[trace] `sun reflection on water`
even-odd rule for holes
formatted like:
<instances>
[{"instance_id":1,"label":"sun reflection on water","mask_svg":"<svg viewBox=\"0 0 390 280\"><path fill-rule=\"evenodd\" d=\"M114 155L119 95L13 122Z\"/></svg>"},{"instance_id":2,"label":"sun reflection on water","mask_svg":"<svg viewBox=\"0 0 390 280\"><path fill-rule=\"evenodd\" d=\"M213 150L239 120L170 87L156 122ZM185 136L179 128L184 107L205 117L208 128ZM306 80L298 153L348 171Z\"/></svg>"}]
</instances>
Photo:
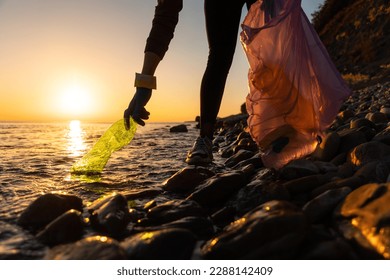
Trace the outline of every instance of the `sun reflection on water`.
<instances>
[{"instance_id":1,"label":"sun reflection on water","mask_svg":"<svg viewBox=\"0 0 390 280\"><path fill-rule=\"evenodd\" d=\"M71 156L77 157L82 155L86 148L86 144L84 140L85 133L81 127L81 124L79 120L71 120L69 124L69 130L67 134L68 141L68 145L67 150L70 152Z\"/></svg>"},{"instance_id":2,"label":"sun reflection on water","mask_svg":"<svg viewBox=\"0 0 390 280\"><path fill-rule=\"evenodd\" d=\"M80 120L73 120L69 122L69 129L66 135L68 141L67 150L71 156L76 158L84 156L86 152L87 146L85 139L86 137L86 132L82 129ZM89 183L101 182L101 178L99 174L98 175L80 174L73 174L69 173L64 180L69 181L81 181ZM94 191L96 192L100 191L94 187Z\"/></svg>"}]
</instances>

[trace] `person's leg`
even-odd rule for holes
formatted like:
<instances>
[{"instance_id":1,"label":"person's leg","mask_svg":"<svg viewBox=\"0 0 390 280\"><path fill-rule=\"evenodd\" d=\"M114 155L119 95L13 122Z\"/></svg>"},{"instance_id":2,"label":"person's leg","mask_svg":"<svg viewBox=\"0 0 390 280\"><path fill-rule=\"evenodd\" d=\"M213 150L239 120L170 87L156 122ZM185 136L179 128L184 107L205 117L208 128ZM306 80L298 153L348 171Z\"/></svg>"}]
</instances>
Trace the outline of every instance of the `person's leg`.
<instances>
[{"instance_id":1,"label":"person's leg","mask_svg":"<svg viewBox=\"0 0 390 280\"><path fill-rule=\"evenodd\" d=\"M207 66L202 79L200 94L200 134L202 137L206 136L212 139L214 130L215 121L219 111L224 91L227 78L232 62L237 42L239 28L242 9L245 1L241 0L226 1L222 0L205 0L205 11L206 29L209 47L209 53Z\"/></svg>"},{"instance_id":2,"label":"person's leg","mask_svg":"<svg viewBox=\"0 0 390 280\"><path fill-rule=\"evenodd\" d=\"M212 142L214 131L214 127L219 110L227 78L232 62L237 42L241 16L243 5L248 2L244 0L222 1L224 0L205 0L205 9L206 29L209 46L209 53L207 65L201 84L200 103L200 135L191 150L187 156L186 162L190 164L208 163L212 161L213 157L212 152ZM253 3L257 0L249 0Z\"/></svg>"}]
</instances>

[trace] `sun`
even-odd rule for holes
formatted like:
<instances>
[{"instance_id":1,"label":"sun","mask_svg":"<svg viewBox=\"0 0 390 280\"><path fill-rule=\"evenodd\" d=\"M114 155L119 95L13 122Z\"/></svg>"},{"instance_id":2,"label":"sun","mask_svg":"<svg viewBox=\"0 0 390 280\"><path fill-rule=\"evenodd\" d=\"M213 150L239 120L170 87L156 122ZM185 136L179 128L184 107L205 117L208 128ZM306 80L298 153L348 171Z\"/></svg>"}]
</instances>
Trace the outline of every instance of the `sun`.
<instances>
[{"instance_id":1,"label":"sun","mask_svg":"<svg viewBox=\"0 0 390 280\"><path fill-rule=\"evenodd\" d=\"M74 117L76 117L87 114L91 109L93 99L92 99L90 91L87 87L83 86L80 84L70 84L65 87L60 93L60 106L62 113Z\"/></svg>"}]
</instances>

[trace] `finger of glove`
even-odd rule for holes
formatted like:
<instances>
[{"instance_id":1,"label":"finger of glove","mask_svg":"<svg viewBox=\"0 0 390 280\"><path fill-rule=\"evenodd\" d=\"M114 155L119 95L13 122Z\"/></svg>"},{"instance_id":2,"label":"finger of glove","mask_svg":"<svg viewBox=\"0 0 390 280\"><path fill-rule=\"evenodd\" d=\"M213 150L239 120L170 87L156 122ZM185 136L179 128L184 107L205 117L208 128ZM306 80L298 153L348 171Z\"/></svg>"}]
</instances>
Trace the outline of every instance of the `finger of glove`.
<instances>
[{"instance_id":1,"label":"finger of glove","mask_svg":"<svg viewBox=\"0 0 390 280\"><path fill-rule=\"evenodd\" d=\"M130 119L128 118L124 118L124 125L126 130L129 130L130 128Z\"/></svg>"},{"instance_id":2,"label":"finger of glove","mask_svg":"<svg viewBox=\"0 0 390 280\"><path fill-rule=\"evenodd\" d=\"M137 107L132 113L133 118L135 116L139 117L143 119L148 119L150 114L144 107L138 106L140 107Z\"/></svg>"},{"instance_id":3,"label":"finger of glove","mask_svg":"<svg viewBox=\"0 0 390 280\"><path fill-rule=\"evenodd\" d=\"M133 115L132 115L134 120L138 123L142 125L145 125L145 122L142 120L148 120L149 118L150 113L149 112L144 109L146 108L141 108L139 109L134 111Z\"/></svg>"},{"instance_id":4,"label":"finger of glove","mask_svg":"<svg viewBox=\"0 0 390 280\"><path fill-rule=\"evenodd\" d=\"M130 129L130 114L131 116L129 108L125 110L124 113L124 121L125 129L128 130Z\"/></svg>"},{"instance_id":5,"label":"finger of glove","mask_svg":"<svg viewBox=\"0 0 390 280\"><path fill-rule=\"evenodd\" d=\"M128 131L130 128L130 116L132 116L136 106L136 101L134 97L133 97L129 104L127 109L124 112L125 129L126 128Z\"/></svg>"},{"instance_id":6,"label":"finger of glove","mask_svg":"<svg viewBox=\"0 0 390 280\"><path fill-rule=\"evenodd\" d=\"M138 123L139 125L144 126L145 126L145 122L140 118L136 116L133 116L134 121Z\"/></svg>"},{"instance_id":7,"label":"finger of glove","mask_svg":"<svg viewBox=\"0 0 390 280\"><path fill-rule=\"evenodd\" d=\"M144 109L142 111L138 113L139 117L146 120L150 118L149 117L150 113Z\"/></svg>"}]
</instances>

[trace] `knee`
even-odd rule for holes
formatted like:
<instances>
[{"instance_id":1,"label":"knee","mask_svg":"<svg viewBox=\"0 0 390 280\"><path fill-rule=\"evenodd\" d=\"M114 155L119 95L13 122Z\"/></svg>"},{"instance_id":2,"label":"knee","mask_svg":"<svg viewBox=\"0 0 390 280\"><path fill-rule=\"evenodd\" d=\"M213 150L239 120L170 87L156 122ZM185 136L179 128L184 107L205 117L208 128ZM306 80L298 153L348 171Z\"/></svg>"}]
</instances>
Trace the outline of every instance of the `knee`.
<instances>
[{"instance_id":1,"label":"knee","mask_svg":"<svg viewBox=\"0 0 390 280\"><path fill-rule=\"evenodd\" d=\"M217 72L221 72L225 73L228 72L232 64L233 60L233 55L230 53L223 52L219 51L214 51L216 52L211 52L209 53L207 65L211 68L216 70Z\"/></svg>"}]
</instances>

